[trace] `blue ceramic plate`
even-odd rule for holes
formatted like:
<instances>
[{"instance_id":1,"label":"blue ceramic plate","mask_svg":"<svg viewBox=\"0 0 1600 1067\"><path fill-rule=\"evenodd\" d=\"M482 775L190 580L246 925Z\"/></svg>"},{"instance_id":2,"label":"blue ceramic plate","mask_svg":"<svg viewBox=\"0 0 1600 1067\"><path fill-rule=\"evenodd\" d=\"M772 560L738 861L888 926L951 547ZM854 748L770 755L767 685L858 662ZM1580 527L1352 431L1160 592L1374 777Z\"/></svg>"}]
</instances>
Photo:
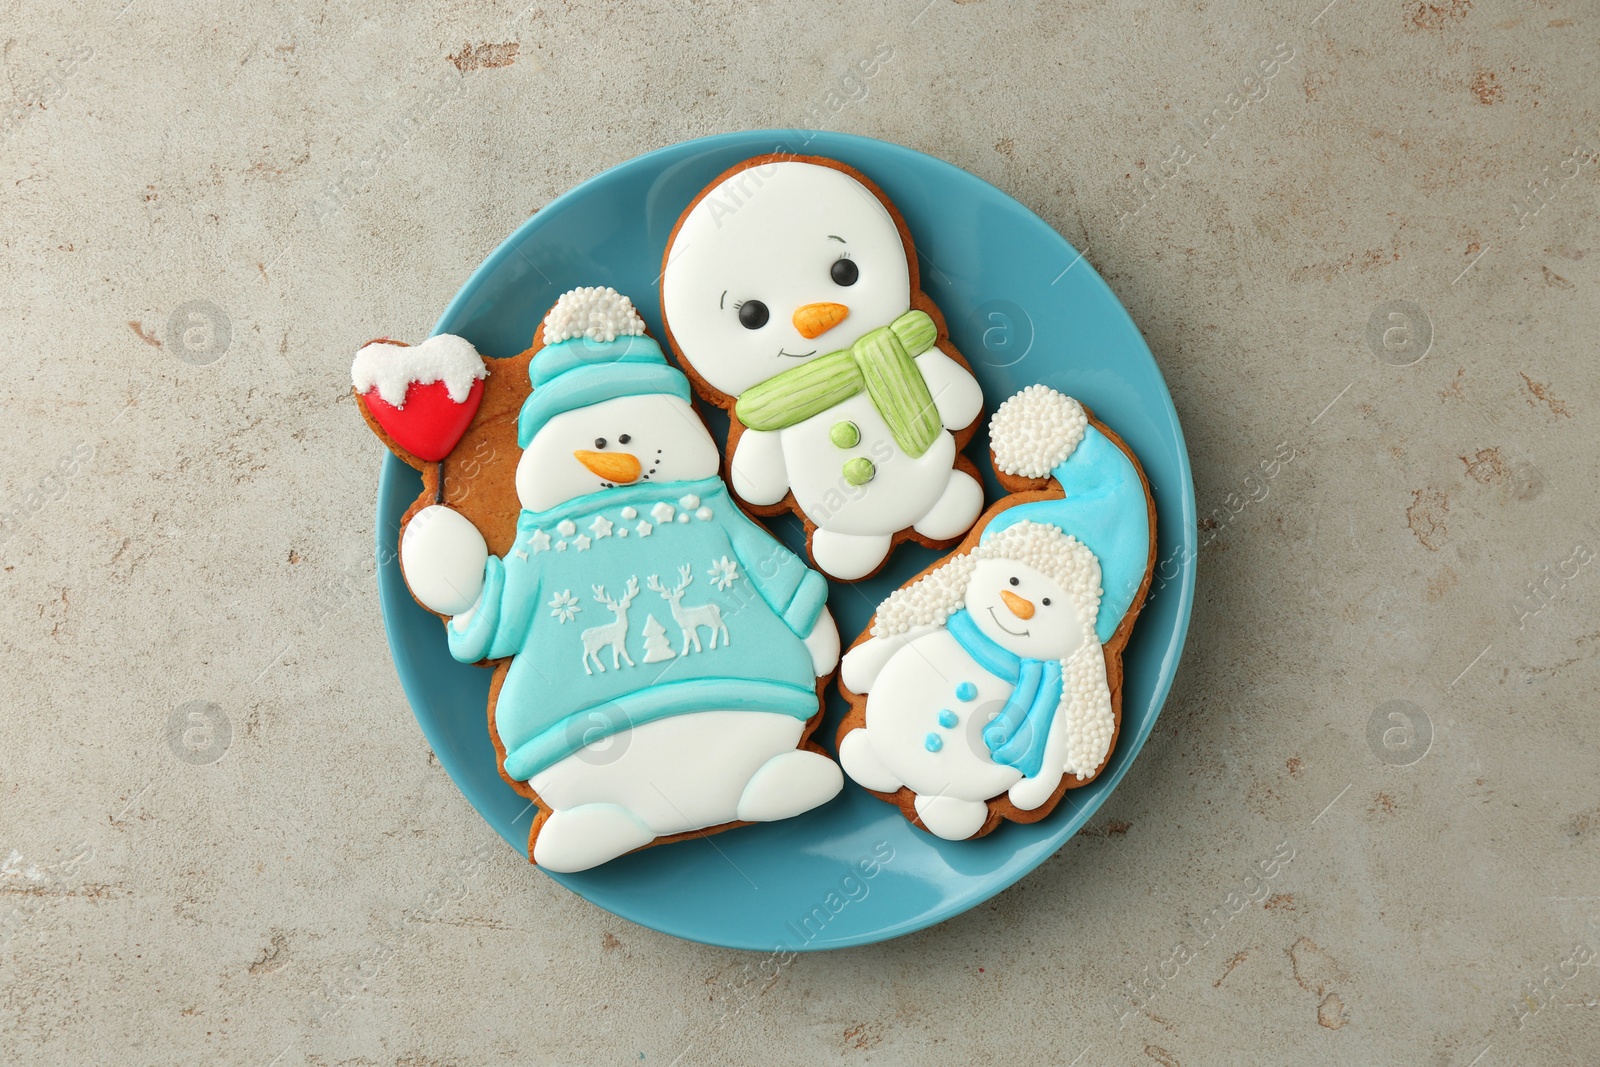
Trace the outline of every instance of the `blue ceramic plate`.
<instances>
[{"instance_id":1,"label":"blue ceramic plate","mask_svg":"<svg viewBox=\"0 0 1600 1067\"><path fill-rule=\"evenodd\" d=\"M911 827L898 810L848 783L840 798L801 817L634 853L586 873L549 876L607 911L668 934L717 945L764 951L803 951L874 943L927 927L991 898L1039 865L1081 828L1121 780L1150 733L1175 674L1190 617L1197 546L1193 486L1180 426L1162 376L1133 322L1101 278L1052 227L1001 191L948 163L893 144L833 133L762 131L714 136L654 151L599 175L556 199L523 225L476 270L437 323L436 330L465 336L487 355L506 358L527 348L544 313L564 290L581 285L609 285L634 298L654 336L662 337L657 278L666 241L681 211L709 180L743 158L783 150L840 159L867 174L900 207L920 252L923 287L945 313L952 339L972 364L992 407L1029 383L1044 382L1080 399L1127 441L1144 465L1158 506L1158 577L1126 651L1121 735L1107 770L1035 825L1006 824L977 842L946 842ZM399 518L421 489L416 473L390 456L381 470L377 520L381 600L388 637L405 691L430 745L467 799L512 847L523 853L534 811L498 775L484 715L490 672L451 660L440 624L411 600L394 554ZM877 602L936 556L907 544L878 578L852 586L835 584L829 602L846 644L864 628ZM968 450L988 475L989 501L1001 495L987 466L987 436L981 432ZM801 526L788 516L769 525L792 547L803 552ZM844 704L834 692L828 718L816 736L830 749ZM711 411L713 430L725 438L726 419Z\"/></svg>"}]
</instances>

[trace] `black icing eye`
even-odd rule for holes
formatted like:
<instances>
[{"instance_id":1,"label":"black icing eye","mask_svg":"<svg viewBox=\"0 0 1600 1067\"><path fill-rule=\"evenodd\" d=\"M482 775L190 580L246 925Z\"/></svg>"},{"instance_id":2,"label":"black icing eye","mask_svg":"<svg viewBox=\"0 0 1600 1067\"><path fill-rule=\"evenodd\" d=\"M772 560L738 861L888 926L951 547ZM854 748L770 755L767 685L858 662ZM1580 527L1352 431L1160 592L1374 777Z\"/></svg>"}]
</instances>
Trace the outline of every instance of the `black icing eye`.
<instances>
[{"instance_id":1,"label":"black icing eye","mask_svg":"<svg viewBox=\"0 0 1600 1067\"><path fill-rule=\"evenodd\" d=\"M859 279L859 270L857 266L851 259L842 257L834 262L830 269L830 276L835 283L841 286L851 286Z\"/></svg>"},{"instance_id":2,"label":"black icing eye","mask_svg":"<svg viewBox=\"0 0 1600 1067\"><path fill-rule=\"evenodd\" d=\"M1015 577L1011 577L1009 580L1009 584L1014 587L1019 585L1019 579Z\"/></svg>"},{"instance_id":3,"label":"black icing eye","mask_svg":"<svg viewBox=\"0 0 1600 1067\"><path fill-rule=\"evenodd\" d=\"M629 444L631 440L631 435L627 434L623 434L618 438L618 442L623 445Z\"/></svg>"},{"instance_id":4,"label":"black icing eye","mask_svg":"<svg viewBox=\"0 0 1600 1067\"><path fill-rule=\"evenodd\" d=\"M759 329L768 323L770 315L769 308L761 301L757 300L743 301L738 307L738 315L741 325L748 329L753 330Z\"/></svg>"},{"instance_id":5,"label":"black icing eye","mask_svg":"<svg viewBox=\"0 0 1600 1067\"><path fill-rule=\"evenodd\" d=\"M1043 598L1041 602L1043 606L1050 606L1051 602L1050 598L1046 597L1047 598Z\"/></svg>"},{"instance_id":6,"label":"black icing eye","mask_svg":"<svg viewBox=\"0 0 1600 1067\"><path fill-rule=\"evenodd\" d=\"M603 438L597 438L594 443L596 449L601 450L605 449L607 445L606 439L602 437Z\"/></svg>"}]
</instances>

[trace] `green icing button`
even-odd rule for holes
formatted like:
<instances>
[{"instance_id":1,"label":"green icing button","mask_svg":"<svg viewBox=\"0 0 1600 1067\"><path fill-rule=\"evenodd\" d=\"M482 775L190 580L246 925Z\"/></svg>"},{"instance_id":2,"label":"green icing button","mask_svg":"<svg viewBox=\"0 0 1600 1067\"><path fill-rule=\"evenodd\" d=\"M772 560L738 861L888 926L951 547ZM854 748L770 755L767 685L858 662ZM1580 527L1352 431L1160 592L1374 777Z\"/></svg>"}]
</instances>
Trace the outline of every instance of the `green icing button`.
<instances>
[{"instance_id":1,"label":"green icing button","mask_svg":"<svg viewBox=\"0 0 1600 1067\"><path fill-rule=\"evenodd\" d=\"M852 448L860 442L860 433L858 427L852 421L841 421L833 425L830 430L830 439L834 445L840 448Z\"/></svg>"},{"instance_id":2,"label":"green icing button","mask_svg":"<svg viewBox=\"0 0 1600 1067\"><path fill-rule=\"evenodd\" d=\"M863 457L857 457L847 462L843 468L843 475L848 484L855 486L863 485L872 480L875 475L875 466L871 461Z\"/></svg>"}]
</instances>

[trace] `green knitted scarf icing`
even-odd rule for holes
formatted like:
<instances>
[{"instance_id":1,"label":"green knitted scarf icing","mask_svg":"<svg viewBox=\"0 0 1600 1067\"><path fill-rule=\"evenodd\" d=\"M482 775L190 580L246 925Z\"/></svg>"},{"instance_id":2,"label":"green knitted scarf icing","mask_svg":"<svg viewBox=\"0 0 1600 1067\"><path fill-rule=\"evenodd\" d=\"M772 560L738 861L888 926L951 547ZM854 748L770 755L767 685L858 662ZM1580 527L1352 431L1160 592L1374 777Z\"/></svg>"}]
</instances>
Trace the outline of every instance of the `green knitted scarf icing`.
<instances>
[{"instance_id":1,"label":"green knitted scarf icing","mask_svg":"<svg viewBox=\"0 0 1600 1067\"><path fill-rule=\"evenodd\" d=\"M920 457L938 437L943 427L931 394L914 358L932 347L938 331L930 316L919 310L910 310L893 321L860 337L850 348L823 355L777 375L743 392L734 409L739 420L750 429L775 430L789 427L829 409L865 390L879 414L883 417L900 449L910 457Z\"/></svg>"}]
</instances>

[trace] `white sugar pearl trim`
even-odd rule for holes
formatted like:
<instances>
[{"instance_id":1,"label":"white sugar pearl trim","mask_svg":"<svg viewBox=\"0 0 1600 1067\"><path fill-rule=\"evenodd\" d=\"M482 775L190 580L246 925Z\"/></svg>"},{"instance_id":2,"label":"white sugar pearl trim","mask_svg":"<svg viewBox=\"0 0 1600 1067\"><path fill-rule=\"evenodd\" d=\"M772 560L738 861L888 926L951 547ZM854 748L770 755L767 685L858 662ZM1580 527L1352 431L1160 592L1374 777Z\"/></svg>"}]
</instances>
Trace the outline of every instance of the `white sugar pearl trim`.
<instances>
[{"instance_id":1,"label":"white sugar pearl trim","mask_svg":"<svg viewBox=\"0 0 1600 1067\"><path fill-rule=\"evenodd\" d=\"M544 343L548 345L583 336L597 342L612 342L619 336L637 336L645 333L644 323L630 299L611 287L579 287L562 295L544 320L543 333Z\"/></svg>"},{"instance_id":2,"label":"white sugar pearl trim","mask_svg":"<svg viewBox=\"0 0 1600 1067\"><path fill-rule=\"evenodd\" d=\"M1001 403L990 420L990 432L996 467L1002 472L1021 477L1042 478L1067 459L1083 439L1088 423L1087 415L1078 401L1042 384L1033 384Z\"/></svg>"}]
</instances>

